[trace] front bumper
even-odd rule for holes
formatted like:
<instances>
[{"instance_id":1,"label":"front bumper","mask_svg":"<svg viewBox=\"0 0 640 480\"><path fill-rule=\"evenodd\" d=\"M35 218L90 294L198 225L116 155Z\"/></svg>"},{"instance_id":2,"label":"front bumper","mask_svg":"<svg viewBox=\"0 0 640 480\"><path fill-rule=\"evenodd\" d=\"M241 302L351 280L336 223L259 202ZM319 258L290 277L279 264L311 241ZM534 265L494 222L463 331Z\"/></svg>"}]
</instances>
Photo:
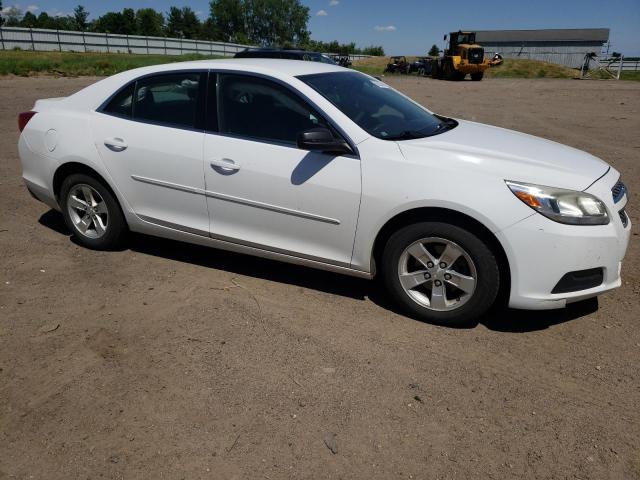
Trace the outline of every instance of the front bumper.
<instances>
[{"instance_id":1,"label":"front bumper","mask_svg":"<svg viewBox=\"0 0 640 480\"><path fill-rule=\"evenodd\" d=\"M536 213L496 234L505 249L510 264L511 276L511 289L509 304L512 308L535 309L546 309L561 308L569 303L596 296L621 285L621 266L629 241L631 229L630 221L624 226L618 212L626 206L627 197L614 204L611 189L620 175L612 168L606 175L586 190L604 201L609 211L610 224L600 226L572 226L558 223ZM571 292L552 294L552 290L566 273L594 268L603 268L603 282L596 287Z\"/></svg>"}]
</instances>

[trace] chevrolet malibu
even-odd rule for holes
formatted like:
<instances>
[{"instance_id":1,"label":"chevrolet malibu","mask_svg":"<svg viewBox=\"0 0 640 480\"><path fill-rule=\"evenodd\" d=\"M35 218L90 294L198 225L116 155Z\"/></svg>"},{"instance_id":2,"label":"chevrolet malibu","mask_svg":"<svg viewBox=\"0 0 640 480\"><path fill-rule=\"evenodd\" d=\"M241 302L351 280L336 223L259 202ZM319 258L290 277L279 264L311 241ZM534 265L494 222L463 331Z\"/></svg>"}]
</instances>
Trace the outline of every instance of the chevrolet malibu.
<instances>
[{"instance_id":1,"label":"chevrolet malibu","mask_svg":"<svg viewBox=\"0 0 640 480\"><path fill-rule=\"evenodd\" d=\"M122 243L128 230L270 258L365 278L379 277L388 293L409 315L431 322L452 325L467 323L487 311L502 291L513 308L552 309L619 287L621 264L629 241L630 223L625 210L627 194L618 171L590 154L526 134L435 114L373 77L328 64L267 59L207 60L147 67L114 75L65 98L39 99L32 110L19 115L19 149L25 183L34 197L60 212L78 242L91 249L110 249Z\"/></svg>"}]
</instances>

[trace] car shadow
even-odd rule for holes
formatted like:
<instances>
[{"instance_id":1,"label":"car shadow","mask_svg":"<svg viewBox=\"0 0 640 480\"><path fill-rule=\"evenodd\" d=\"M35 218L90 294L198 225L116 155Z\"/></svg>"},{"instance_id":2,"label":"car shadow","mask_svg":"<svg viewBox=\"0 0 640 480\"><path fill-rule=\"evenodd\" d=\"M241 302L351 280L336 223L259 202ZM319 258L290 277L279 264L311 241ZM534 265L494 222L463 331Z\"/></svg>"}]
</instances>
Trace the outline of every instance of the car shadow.
<instances>
[{"instance_id":1,"label":"car shadow","mask_svg":"<svg viewBox=\"0 0 640 480\"><path fill-rule=\"evenodd\" d=\"M291 183L296 186L301 185L310 179L332 161L336 156L323 153L313 152L308 152L301 160L291 173Z\"/></svg>"},{"instance_id":2,"label":"car shadow","mask_svg":"<svg viewBox=\"0 0 640 480\"><path fill-rule=\"evenodd\" d=\"M60 234L67 236L72 235L68 228L61 213L55 210L51 209L46 212L42 214L38 221L40 224Z\"/></svg>"},{"instance_id":3,"label":"car shadow","mask_svg":"<svg viewBox=\"0 0 640 480\"><path fill-rule=\"evenodd\" d=\"M389 298L379 281L361 279L344 275L247 255L141 234L131 233L125 248L140 253L227 272L301 287L358 300L368 299L381 308L407 317ZM571 304L564 309L536 311L518 310L506 307L504 301L500 302L476 322L463 328L475 328L480 324L493 331L513 333L524 333L542 330L589 315L598 310L598 299L594 298ZM62 235L71 236L67 227L61 214L54 210L49 210L40 217L39 223Z\"/></svg>"}]
</instances>

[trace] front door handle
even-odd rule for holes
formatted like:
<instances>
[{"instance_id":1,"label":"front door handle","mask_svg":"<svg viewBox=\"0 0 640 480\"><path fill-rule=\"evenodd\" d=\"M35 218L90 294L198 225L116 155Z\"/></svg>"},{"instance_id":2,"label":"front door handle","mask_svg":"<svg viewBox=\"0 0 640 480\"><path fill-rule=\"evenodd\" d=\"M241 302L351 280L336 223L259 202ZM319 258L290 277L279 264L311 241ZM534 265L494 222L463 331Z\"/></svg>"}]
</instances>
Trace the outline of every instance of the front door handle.
<instances>
[{"instance_id":1,"label":"front door handle","mask_svg":"<svg viewBox=\"0 0 640 480\"><path fill-rule=\"evenodd\" d=\"M240 168L240 164L233 161L233 160L226 158L218 160L211 160L210 164L212 168L220 173L230 173L237 172Z\"/></svg>"},{"instance_id":2,"label":"front door handle","mask_svg":"<svg viewBox=\"0 0 640 480\"><path fill-rule=\"evenodd\" d=\"M104 145L111 150L115 152L121 152L125 150L128 146L125 141L121 138L117 137L112 137L104 140Z\"/></svg>"}]
</instances>

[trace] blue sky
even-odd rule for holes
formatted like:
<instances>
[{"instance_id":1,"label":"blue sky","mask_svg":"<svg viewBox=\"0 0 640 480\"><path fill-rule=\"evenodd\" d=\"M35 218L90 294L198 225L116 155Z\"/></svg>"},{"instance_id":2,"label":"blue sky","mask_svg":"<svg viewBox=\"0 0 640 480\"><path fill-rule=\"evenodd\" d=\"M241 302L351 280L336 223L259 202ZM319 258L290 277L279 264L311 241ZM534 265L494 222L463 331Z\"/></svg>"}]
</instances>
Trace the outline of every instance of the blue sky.
<instances>
[{"instance_id":1,"label":"blue sky","mask_svg":"<svg viewBox=\"0 0 640 480\"><path fill-rule=\"evenodd\" d=\"M640 56L640 0L612 0L606 1L584 0L488 0L484 2L473 0L439 1L421 0L302 0L310 9L311 17L309 26L314 39L324 40L355 41L359 46L374 45L383 45L387 54L421 54L435 43L441 46L443 33L460 29L511 29L607 27L611 29L610 40L612 50L619 51L628 56ZM171 5L190 6L204 17L208 16L208 0L185 1L181 0L21 0L17 1L3 0L5 8L17 3L23 11L30 9L36 13L43 11L67 14L79 3L83 3L93 18L109 10L120 10L126 7L138 8L151 7L166 12Z\"/></svg>"}]
</instances>

